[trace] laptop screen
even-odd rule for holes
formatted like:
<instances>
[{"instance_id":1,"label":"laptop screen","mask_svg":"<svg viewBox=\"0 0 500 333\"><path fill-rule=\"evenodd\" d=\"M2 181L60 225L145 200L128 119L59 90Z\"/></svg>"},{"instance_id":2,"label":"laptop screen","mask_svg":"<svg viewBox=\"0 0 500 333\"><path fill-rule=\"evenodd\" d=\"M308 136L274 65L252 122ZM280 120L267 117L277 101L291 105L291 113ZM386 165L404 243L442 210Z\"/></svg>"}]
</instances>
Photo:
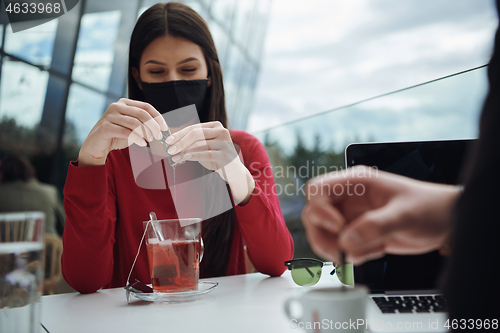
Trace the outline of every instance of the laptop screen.
<instances>
[{"instance_id":1,"label":"laptop screen","mask_svg":"<svg viewBox=\"0 0 500 333\"><path fill-rule=\"evenodd\" d=\"M388 143L362 143L349 145L346 149L346 166L365 165L419 180L445 184L460 184L459 179L461 167L468 145L477 140L452 140L450 141L400 142ZM436 283L445 259L436 251L421 255L387 255L379 259L367 262L354 268L354 278L356 283L364 284L374 293L405 291L432 290L437 289Z\"/></svg>"}]
</instances>

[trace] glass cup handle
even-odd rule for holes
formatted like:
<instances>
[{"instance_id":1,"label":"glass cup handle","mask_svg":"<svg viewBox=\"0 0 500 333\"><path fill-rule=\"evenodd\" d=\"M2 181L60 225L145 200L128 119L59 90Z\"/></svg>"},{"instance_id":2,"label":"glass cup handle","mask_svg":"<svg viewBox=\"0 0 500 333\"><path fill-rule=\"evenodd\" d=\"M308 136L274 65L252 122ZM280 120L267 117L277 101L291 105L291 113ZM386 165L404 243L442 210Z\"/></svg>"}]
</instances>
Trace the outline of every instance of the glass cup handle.
<instances>
[{"instance_id":1,"label":"glass cup handle","mask_svg":"<svg viewBox=\"0 0 500 333\"><path fill-rule=\"evenodd\" d=\"M303 314L303 308L302 303L300 299L296 297L293 297L289 298L285 301L284 308L286 315L290 318L288 319L294 320L301 321ZM295 316L291 308L292 308L292 303L297 303L300 305L301 311L299 312L301 312L300 316Z\"/></svg>"},{"instance_id":2,"label":"glass cup handle","mask_svg":"<svg viewBox=\"0 0 500 333\"><path fill-rule=\"evenodd\" d=\"M201 247L200 252L200 257L199 261L201 262L203 258L204 252L204 244L203 239L204 238L200 237L200 243Z\"/></svg>"}]
</instances>

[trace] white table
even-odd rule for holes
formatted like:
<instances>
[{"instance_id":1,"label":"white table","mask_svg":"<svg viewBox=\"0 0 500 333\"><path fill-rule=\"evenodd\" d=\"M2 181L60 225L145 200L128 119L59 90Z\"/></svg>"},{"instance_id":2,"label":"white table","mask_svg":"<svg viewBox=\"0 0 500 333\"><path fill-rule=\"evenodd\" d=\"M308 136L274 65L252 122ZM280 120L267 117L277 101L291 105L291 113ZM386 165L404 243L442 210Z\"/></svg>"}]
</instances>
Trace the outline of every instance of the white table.
<instances>
[{"instance_id":1,"label":"white table","mask_svg":"<svg viewBox=\"0 0 500 333\"><path fill-rule=\"evenodd\" d=\"M300 332L300 330L291 328L291 324L283 310L284 301L288 298L310 288L340 286L337 276L328 275L333 267L327 265L323 270L321 280L313 287L300 287L294 283L288 270L280 277L271 278L260 273L208 279L205 281L215 281L220 284L216 289L195 301L173 304L163 304L140 301L134 297L131 305L127 305L124 288L101 290L92 294L82 294L74 293L46 296L42 296L42 323L50 333L94 333L103 332L107 333L178 332L232 332Z\"/></svg>"}]
</instances>

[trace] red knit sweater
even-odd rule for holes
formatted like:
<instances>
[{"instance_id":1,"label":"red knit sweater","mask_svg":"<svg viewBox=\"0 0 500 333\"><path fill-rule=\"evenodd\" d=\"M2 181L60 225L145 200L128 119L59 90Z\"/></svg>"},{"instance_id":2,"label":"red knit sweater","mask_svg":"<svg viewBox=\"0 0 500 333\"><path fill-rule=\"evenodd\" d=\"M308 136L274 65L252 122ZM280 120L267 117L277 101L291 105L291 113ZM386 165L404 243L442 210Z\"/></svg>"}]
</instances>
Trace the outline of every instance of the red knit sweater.
<instances>
[{"instance_id":1,"label":"red knit sweater","mask_svg":"<svg viewBox=\"0 0 500 333\"><path fill-rule=\"evenodd\" d=\"M124 287L143 233L143 221L148 220L149 212L155 211L160 219L175 218L175 210L169 189L163 190L144 189L136 185L127 149L111 151L104 166L78 167L75 162L70 163L64 191L65 196L64 204L67 217L63 238L62 270L65 279L73 288L82 293L90 293L102 288ZM280 276L285 269L284 261L291 259L293 255L293 241L284 221L277 196L273 193L274 181L267 154L263 146L256 138L245 132L233 130L231 134L233 142L240 146L245 165L256 181L256 187L250 200L245 206L235 206L236 218L228 266L226 275L246 274L244 243L246 243L249 257L255 267L259 272L273 276ZM146 283L150 282L147 254L143 244L130 280L138 279Z\"/></svg>"}]
</instances>

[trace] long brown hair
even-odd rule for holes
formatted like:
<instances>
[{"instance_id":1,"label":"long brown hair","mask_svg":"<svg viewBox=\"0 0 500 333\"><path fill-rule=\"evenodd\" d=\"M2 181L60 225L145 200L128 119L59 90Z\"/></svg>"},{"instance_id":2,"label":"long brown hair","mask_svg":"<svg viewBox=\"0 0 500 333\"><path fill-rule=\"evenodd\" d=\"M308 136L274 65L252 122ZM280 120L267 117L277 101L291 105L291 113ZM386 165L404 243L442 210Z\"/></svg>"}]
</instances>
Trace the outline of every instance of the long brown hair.
<instances>
[{"instance_id":1,"label":"long brown hair","mask_svg":"<svg viewBox=\"0 0 500 333\"><path fill-rule=\"evenodd\" d=\"M134 66L138 71L140 67L140 59L145 48L155 39L168 35L186 39L200 46L204 54L211 83L207 90L208 121L219 121L227 129L227 120L222 73L214 42L206 23L192 8L180 3L170 2L156 4L145 11L139 18L132 32L129 49L128 80L128 94L131 99L145 101L144 95L134 78L132 72ZM228 264L235 218L235 211L231 210L203 222L202 235L205 246L205 250L201 266L201 277L207 277L222 276L226 274Z\"/></svg>"}]
</instances>

